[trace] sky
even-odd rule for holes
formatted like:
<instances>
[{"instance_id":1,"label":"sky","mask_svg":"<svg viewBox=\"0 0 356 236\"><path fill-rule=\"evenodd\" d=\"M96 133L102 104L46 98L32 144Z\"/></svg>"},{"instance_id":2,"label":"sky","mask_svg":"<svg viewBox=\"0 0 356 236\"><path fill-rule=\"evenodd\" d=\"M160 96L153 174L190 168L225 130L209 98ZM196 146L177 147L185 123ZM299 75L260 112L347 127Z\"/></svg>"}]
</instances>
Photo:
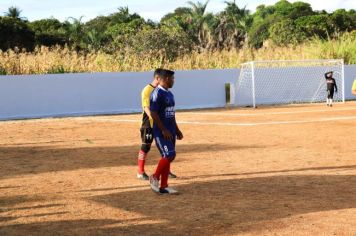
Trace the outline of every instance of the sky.
<instances>
[{"instance_id":1,"label":"sky","mask_svg":"<svg viewBox=\"0 0 356 236\"><path fill-rule=\"evenodd\" d=\"M82 21L85 22L98 16L105 16L117 11L118 8L127 6L131 13L137 13L146 19L150 19L154 21L158 21L166 14L173 11L178 7L190 6L187 3L188 0L55 0L0 0L0 16L7 12L9 7L14 6L22 10L21 15L31 21L53 17L61 21L65 21L69 17L79 18L83 16ZM313 10L325 10L329 12L342 8L347 9L356 9L356 0L300 0L311 4ZM257 6L263 4L268 5L272 5L279 0L236 0L236 4L240 7L245 7L254 12ZM225 0L210 0L206 11L216 13L222 11L225 7ZM289 0L289 2L294 2L297 0ZM199 0L201 2L205 2L205 0ZM198 0L193 0L193 2L197 2Z\"/></svg>"}]
</instances>

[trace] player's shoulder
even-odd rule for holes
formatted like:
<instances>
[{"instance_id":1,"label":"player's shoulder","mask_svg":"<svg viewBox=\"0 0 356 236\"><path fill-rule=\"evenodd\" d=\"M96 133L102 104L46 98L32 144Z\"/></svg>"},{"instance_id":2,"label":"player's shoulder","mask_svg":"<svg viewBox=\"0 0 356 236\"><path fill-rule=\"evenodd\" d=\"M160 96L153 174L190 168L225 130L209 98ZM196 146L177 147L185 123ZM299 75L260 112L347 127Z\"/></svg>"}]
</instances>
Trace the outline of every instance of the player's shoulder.
<instances>
[{"instance_id":1,"label":"player's shoulder","mask_svg":"<svg viewBox=\"0 0 356 236\"><path fill-rule=\"evenodd\" d=\"M157 99L160 95L161 92L159 88L157 87L152 91L151 95L151 99L153 100L157 100Z\"/></svg>"},{"instance_id":2,"label":"player's shoulder","mask_svg":"<svg viewBox=\"0 0 356 236\"><path fill-rule=\"evenodd\" d=\"M154 87L150 84L149 84L143 88L142 93L142 94L146 94L144 95L148 96L152 93L151 92L156 88Z\"/></svg>"},{"instance_id":3,"label":"player's shoulder","mask_svg":"<svg viewBox=\"0 0 356 236\"><path fill-rule=\"evenodd\" d=\"M149 84L145 86L142 90L142 91L146 91L151 89L153 87Z\"/></svg>"}]
</instances>

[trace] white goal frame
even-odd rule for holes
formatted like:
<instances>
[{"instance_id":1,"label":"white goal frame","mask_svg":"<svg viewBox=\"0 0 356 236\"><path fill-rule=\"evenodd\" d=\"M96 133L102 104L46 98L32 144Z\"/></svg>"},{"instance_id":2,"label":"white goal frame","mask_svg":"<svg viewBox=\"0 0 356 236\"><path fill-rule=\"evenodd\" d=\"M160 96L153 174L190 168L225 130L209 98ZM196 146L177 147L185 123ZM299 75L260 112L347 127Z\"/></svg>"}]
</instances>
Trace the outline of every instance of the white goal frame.
<instances>
[{"instance_id":1,"label":"white goal frame","mask_svg":"<svg viewBox=\"0 0 356 236\"><path fill-rule=\"evenodd\" d=\"M235 87L232 99L235 106L244 106L255 107L259 105L295 104L300 103L313 103L324 102L327 96L325 79L324 74L329 71L334 71L333 77L335 78L338 89L338 93L334 93L334 102L345 102L344 59L321 59L319 60L281 60L259 61L252 61L241 64L240 74Z\"/></svg>"}]
</instances>

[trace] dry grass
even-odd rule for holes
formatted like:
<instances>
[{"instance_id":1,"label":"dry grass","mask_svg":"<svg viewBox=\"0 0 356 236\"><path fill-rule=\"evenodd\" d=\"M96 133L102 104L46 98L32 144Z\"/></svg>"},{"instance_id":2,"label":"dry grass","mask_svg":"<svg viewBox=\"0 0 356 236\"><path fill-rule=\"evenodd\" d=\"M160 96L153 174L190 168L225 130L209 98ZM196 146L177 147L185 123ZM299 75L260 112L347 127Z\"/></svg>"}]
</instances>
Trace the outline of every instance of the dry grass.
<instances>
[{"instance_id":1,"label":"dry grass","mask_svg":"<svg viewBox=\"0 0 356 236\"><path fill-rule=\"evenodd\" d=\"M34 52L15 52L11 50L4 52L0 52L0 74L35 74L58 73L99 72L138 71L147 71L157 67L165 67L177 70L234 68L238 67L241 63L252 60L314 59L333 58L344 58L346 64L356 64L356 35L348 34L336 40L322 41L316 39L300 45L294 46L279 47L267 44L259 50L247 48L237 50L227 51L205 52L201 53L195 52L182 56L172 62L165 60L164 57L154 57L149 54L141 55L133 54L132 52L108 54L103 52L79 53L72 51L67 48L55 47L51 48L43 47L36 48Z\"/></svg>"}]
</instances>

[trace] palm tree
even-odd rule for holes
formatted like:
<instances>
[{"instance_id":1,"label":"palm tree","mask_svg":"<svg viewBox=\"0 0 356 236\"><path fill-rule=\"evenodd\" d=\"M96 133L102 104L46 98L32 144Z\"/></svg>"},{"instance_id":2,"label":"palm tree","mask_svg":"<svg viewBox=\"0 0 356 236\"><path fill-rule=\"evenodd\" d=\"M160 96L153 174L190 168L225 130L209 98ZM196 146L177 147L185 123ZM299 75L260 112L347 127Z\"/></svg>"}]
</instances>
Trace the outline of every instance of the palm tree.
<instances>
[{"instance_id":1,"label":"palm tree","mask_svg":"<svg viewBox=\"0 0 356 236\"><path fill-rule=\"evenodd\" d=\"M77 19L70 16L66 22L66 29L69 40L73 47L74 48L77 50L79 50L83 41L84 35L84 25L82 22L82 21L83 16Z\"/></svg>"},{"instance_id":2,"label":"palm tree","mask_svg":"<svg viewBox=\"0 0 356 236\"><path fill-rule=\"evenodd\" d=\"M103 41L103 34L102 34L96 30L95 29L91 29L91 30L87 32L87 41L89 49L94 50L96 51L100 49L102 41Z\"/></svg>"},{"instance_id":3,"label":"palm tree","mask_svg":"<svg viewBox=\"0 0 356 236\"><path fill-rule=\"evenodd\" d=\"M191 15L191 20L194 25L194 29L196 32L197 37L199 45L203 47L205 47L206 41L209 31L209 26L207 22L208 18L212 16L208 14L206 14L206 9L208 4L210 0L208 0L204 3L199 2L195 3L189 0L188 4L191 6L190 17Z\"/></svg>"},{"instance_id":4,"label":"palm tree","mask_svg":"<svg viewBox=\"0 0 356 236\"><path fill-rule=\"evenodd\" d=\"M22 10L21 11L18 7L12 6L10 7L9 7L7 12L5 12L5 16L13 18L22 20L26 18L22 17L20 17Z\"/></svg>"},{"instance_id":5,"label":"palm tree","mask_svg":"<svg viewBox=\"0 0 356 236\"><path fill-rule=\"evenodd\" d=\"M225 2L227 5L224 11L220 14L219 19L220 17L220 22L216 30L218 37L218 43L220 47L236 48L243 44L248 40L247 35L248 28L252 22L252 18L250 14L249 10L246 9L246 5L244 8L239 8L235 0L230 2L227 1Z\"/></svg>"}]
</instances>

